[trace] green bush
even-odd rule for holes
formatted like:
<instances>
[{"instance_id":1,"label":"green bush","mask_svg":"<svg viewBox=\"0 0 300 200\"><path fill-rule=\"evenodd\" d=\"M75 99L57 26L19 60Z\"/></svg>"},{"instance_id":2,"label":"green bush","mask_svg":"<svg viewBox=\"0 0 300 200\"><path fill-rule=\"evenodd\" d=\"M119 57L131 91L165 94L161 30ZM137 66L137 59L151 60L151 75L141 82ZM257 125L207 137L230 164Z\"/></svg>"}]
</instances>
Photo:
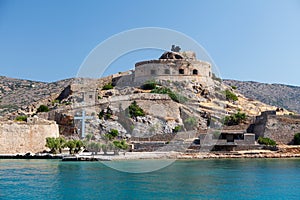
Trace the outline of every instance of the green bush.
<instances>
[{"instance_id":1,"label":"green bush","mask_svg":"<svg viewBox=\"0 0 300 200\"><path fill-rule=\"evenodd\" d=\"M116 140L112 142L114 143L113 144L116 148L125 150L128 149L128 145L125 140L120 140L122 141Z\"/></svg>"},{"instance_id":2,"label":"green bush","mask_svg":"<svg viewBox=\"0 0 300 200\"><path fill-rule=\"evenodd\" d=\"M232 89L236 90L237 88L237 86L231 86Z\"/></svg>"},{"instance_id":3,"label":"green bush","mask_svg":"<svg viewBox=\"0 0 300 200\"><path fill-rule=\"evenodd\" d=\"M112 135L113 137L117 137L119 133L118 130L114 129L111 129L108 134Z\"/></svg>"},{"instance_id":4,"label":"green bush","mask_svg":"<svg viewBox=\"0 0 300 200\"><path fill-rule=\"evenodd\" d=\"M116 137L117 137L119 133L118 130L114 129L111 129L106 135L105 133L105 138L109 139L107 140L112 140Z\"/></svg>"},{"instance_id":5,"label":"green bush","mask_svg":"<svg viewBox=\"0 0 300 200\"><path fill-rule=\"evenodd\" d=\"M227 115L224 119L224 124L228 126L237 125L244 121L244 119L245 121L247 117L245 113L237 112L238 113L228 116Z\"/></svg>"},{"instance_id":6,"label":"green bush","mask_svg":"<svg viewBox=\"0 0 300 200\"><path fill-rule=\"evenodd\" d=\"M48 112L49 110L48 106L44 105L40 105L38 109L37 108L37 112Z\"/></svg>"},{"instance_id":7,"label":"green bush","mask_svg":"<svg viewBox=\"0 0 300 200\"><path fill-rule=\"evenodd\" d=\"M155 89L157 85L156 81L152 80L150 81L148 81L144 83L141 87L143 90L151 90Z\"/></svg>"},{"instance_id":8,"label":"green bush","mask_svg":"<svg viewBox=\"0 0 300 200\"><path fill-rule=\"evenodd\" d=\"M238 98L234 93L227 89L225 91L226 100L231 101L237 101L238 99Z\"/></svg>"},{"instance_id":9,"label":"green bush","mask_svg":"<svg viewBox=\"0 0 300 200\"><path fill-rule=\"evenodd\" d=\"M113 89L114 85L113 87L112 83L111 83L104 85L102 88L102 90L108 90Z\"/></svg>"},{"instance_id":10,"label":"green bush","mask_svg":"<svg viewBox=\"0 0 300 200\"><path fill-rule=\"evenodd\" d=\"M151 93L164 94L168 94L170 98L174 101L179 103L183 103L187 101L188 99L185 97L172 91L172 90L166 87L160 87L158 88L158 87L156 88L152 90L151 89Z\"/></svg>"},{"instance_id":11,"label":"green bush","mask_svg":"<svg viewBox=\"0 0 300 200\"><path fill-rule=\"evenodd\" d=\"M23 115L19 116L18 116L14 119L17 121L27 121L27 116Z\"/></svg>"},{"instance_id":12,"label":"green bush","mask_svg":"<svg viewBox=\"0 0 300 200\"><path fill-rule=\"evenodd\" d=\"M174 133L176 133L180 131L181 130L181 126L178 125L174 127L173 132Z\"/></svg>"},{"instance_id":13,"label":"green bush","mask_svg":"<svg viewBox=\"0 0 300 200\"><path fill-rule=\"evenodd\" d=\"M264 144L270 146L276 146L276 142L273 140L269 138L259 137L258 140L259 145L260 144Z\"/></svg>"},{"instance_id":14,"label":"green bush","mask_svg":"<svg viewBox=\"0 0 300 200\"><path fill-rule=\"evenodd\" d=\"M296 145L300 145L300 133L296 133L294 136L294 144Z\"/></svg>"},{"instance_id":15,"label":"green bush","mask_svg":"<svg viewBox=\"0 0 300 200\"><path fill-rule=\"evenodd\" d=\"M145 114L142 108L141 108L137 105L136 101L133 101L129 107L128 108L129 112L129 116L132 118L134 118L138 116L145 116Z\"/></svg>"}]
</instances>

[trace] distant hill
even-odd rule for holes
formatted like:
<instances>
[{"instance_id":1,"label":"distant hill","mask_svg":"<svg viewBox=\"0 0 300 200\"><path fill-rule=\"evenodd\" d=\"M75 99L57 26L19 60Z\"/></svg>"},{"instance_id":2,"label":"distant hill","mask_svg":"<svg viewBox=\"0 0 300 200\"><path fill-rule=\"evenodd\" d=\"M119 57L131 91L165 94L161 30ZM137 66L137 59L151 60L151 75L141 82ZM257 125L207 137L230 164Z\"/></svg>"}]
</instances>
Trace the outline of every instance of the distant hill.
<instances>
[{"instance_id":1,"label":"distant hill","mask_svg":"<svg viewBox=\"0 0 300 200\"><path fill-rule=\"evenodd\" d=\"M15 111L24 106L26 106L38 101L48 98L52 94L59 93L74 79L68 79L55 82L51 83L39 82L29 80L25 80L5 77L6 76L0 76L0 115Z\"/></svg>"},{"instance_id":2,"label":"distant hill","mask_svg":"<svg viewBox=\"0 0 300 200\"><path fill-rule=\"evenodd\" d=\"M249 98L255 99L267 104L288 109L288 110L295 111L300 114L300 87L280 84L271 84L248 81L227 80L223 80L224 83L231 86L236 86L238 92Z\"/></svg>"}]
</instances>

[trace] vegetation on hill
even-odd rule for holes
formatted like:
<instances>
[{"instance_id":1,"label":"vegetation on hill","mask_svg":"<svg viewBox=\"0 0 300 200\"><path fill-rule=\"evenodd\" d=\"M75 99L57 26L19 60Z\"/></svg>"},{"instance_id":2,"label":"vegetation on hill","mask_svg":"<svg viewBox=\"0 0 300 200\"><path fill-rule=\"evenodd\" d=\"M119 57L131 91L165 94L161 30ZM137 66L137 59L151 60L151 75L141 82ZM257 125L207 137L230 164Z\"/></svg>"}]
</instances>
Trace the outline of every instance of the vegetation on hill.
<instances>
[{"instance_id":1,"label":"vegetation on hill","mask_svg":"<svg viewBox=\"0 0 300 200\"><path fill-rule=\"evenodd\" d=\"M113 83L109 83L105 85L102 87L102 90L109 90L114 88L115 87L111 84Z\"/></svg>"},{"instance_id":2,"label":"vegetation on hill","mask_svg":"<svg viewBox=\"0 0 300 200\"><path fill-rule=\"evenodd\" d=\"M135 118L139 116L145 116L144 110L138 105L136 101L133 101L129 107L128 106L129 115L131 118Z\"/></svg>"},{"instance_id":3,"label":"vegetation on hill","mask_svg":"<svg viewBox=\"0 0 300 200\"><path fill-rule=\"evenodd\" d=\"M21 116L17 116L15 119L15 121L27 121L27 116L23 115L19 115Z\"/></svg>"},{"instance_id":4,"label":"vegetation on hill","mask_svg":"<svg viewBox=\"0 0 300 200\"><path fill-rule=\"evenodd\" d=\"M296 145L300 145L300 133L296 133L294 136L294 144Z\"/></svg>"},{"instance_id":5,"label":"vegetation on hill","mask_svg":"<svg viewBox=\"0 0 300 200\"><path fill-rule=\"evenodd\" d=\"M239 125L242 122L246 120L247 116L245 113L238 112L229 116L226 116L224 119L224 125L231 126L235 125Z\"/></svg>"},{"instance_id":6,"label":"vegetation on hill","mask_svg":"<svg viewBox=\"0 0 300 200\"><path fill-rule=\"evenodd\" d=\"M49 107L45 105L40 105L38 109L37 108L37 112L48 112L49 111Z\"/></svg>"},{"instance_id":7,"label":"vegetation on hill","mask_svg":"<svg viewBox=\"0 0 300 200\"><path fill-rule=\"evenodd\" d=\"M235 94L229 90L227 88L225 91L226 100L231 101L237 101L238 99L239 98L235 95L237 94Z\"/></svg>"},{"instance_id":8,"label":"vegetation on hill","mask_svg":"<svg viewBox=\"0 0 300 200\"><path fill-rule=\"evenodd\" d=\"M108 140L112 140L117 137L119 133L118 130L114 129L111 129L105 136Z\"/></svg>"},{"instance_id":9,"label":"vegetation on hill","mask_svg":"<svg viewBox=\"0 0 300 200\"><path fill-rule=\"evenodd\" d=\"M170 89L166 87L157 87L153 89L152 88L151 93L164 94L168 94L169 97L174 101L180 103L185 103L188 99L182 95L179 94L174 92Z\"/></svg>"},{"instance_id":10,"label":"vegetation on hill","mask_svg":"<svg viewBox=\"0 0 300 200\"><path fill-rule=\"evenodd\" d=\"M158 84L157 83L155 80L148 80L150 81L147 81L140 87L144 90L152 90L156 88Z\"/></svg>"},{"instance_id":11,"label":"vegetation on hill","mask_svg":"<svg viewBox=\"0 0 300 200\"><path fill-rule=\"evenodd\" d=\"M276 146L276 142L273 140L269 138L259 137L258 140L259 145L260 144L264 144L270 146Z\"/></svg>"}]
</instances>

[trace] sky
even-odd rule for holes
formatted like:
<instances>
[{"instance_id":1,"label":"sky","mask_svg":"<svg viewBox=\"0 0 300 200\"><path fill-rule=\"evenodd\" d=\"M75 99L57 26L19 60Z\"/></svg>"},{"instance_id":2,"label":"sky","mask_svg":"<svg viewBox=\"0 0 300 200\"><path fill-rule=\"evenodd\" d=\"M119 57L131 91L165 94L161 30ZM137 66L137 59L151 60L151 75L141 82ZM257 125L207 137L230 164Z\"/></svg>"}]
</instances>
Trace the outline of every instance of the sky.
<instances>
[{"instance_id":1,"label":"sky","mask_svg":"<svg viewBox=\"0 0 300 200\"><path fill-rule=\"evenodd\" d=\"M114 0L104 1L54 0L50 1L28 0L0 0L0 75L5 76L40 81L50 82L76 76L82 63L92 50L99 44L115 34L135 28L150 27L158 27L170 29L181 32L192 38L205 48L217 66L220 73L221 78L270 83L280 83L300 86L300 0L211 0L163 1L159 0L143 1L138 0L118 1ZM158 51L135 54L116 62L128 69L132 69L135 62L150 59L156 59L160 56ZM118 72L121 68L114 64L113 71Z\"/></svg>"}]
</instances>

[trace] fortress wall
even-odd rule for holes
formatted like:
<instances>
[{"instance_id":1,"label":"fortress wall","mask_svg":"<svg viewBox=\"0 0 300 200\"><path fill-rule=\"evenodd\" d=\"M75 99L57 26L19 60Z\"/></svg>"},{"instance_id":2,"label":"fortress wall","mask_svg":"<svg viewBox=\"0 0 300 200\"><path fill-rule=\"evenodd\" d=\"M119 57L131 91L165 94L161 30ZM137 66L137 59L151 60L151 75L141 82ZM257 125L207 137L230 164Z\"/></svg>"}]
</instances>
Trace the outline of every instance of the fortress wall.
<instances>
[{"instance_id":1,"label":"fortress wall","mask_svg":"<svg viewBox=\"0 0 300 200\"><path fill-rule=\"evenodd\" d=\"M271 138L277 142L277 144L291 144L293 143L293 139L295 134L300 132L300 119L296 117L292 116L272 115L262 115L258 117L257 118L255 123L254 132L257 138L259 136Z\"/></svg>"},{"instance_id":2,"label":"fortress wall","mask_svg":"<svg viewBox=\"0 0 300 200\"><path fill-rule=\"evenodd\" d=\"M161 79L159 80L182 81L197 81L201 83L208 83L211 78L212 73L211 72L211 68L209 64L205 62L199 61L174 60L166 62L165 60L155 60L142 62L136 64L134 82L138 83L142 83L148 80L155 79L153 80ZM184 75L179 72L180 68L184 70ZM197 75L193 74L193 70L197 70Z\"/></svg>"},{"instance_id":3,"label":"fortress wall","mask_svg":"<svg viewBox=\"0 0 300 200\"><path fill-rule=\"evenodd\" d=\"M0 154L10 154L25 153L30 152L35 153L40 152L46 149L45 145L46 143L46 137L58 137L59 135L58 125L55 122L43 120L43 122L34 122L36 123L28 122L11 122L13 121L5 122L0 122Z\"/></svg>"}]
</instances>

